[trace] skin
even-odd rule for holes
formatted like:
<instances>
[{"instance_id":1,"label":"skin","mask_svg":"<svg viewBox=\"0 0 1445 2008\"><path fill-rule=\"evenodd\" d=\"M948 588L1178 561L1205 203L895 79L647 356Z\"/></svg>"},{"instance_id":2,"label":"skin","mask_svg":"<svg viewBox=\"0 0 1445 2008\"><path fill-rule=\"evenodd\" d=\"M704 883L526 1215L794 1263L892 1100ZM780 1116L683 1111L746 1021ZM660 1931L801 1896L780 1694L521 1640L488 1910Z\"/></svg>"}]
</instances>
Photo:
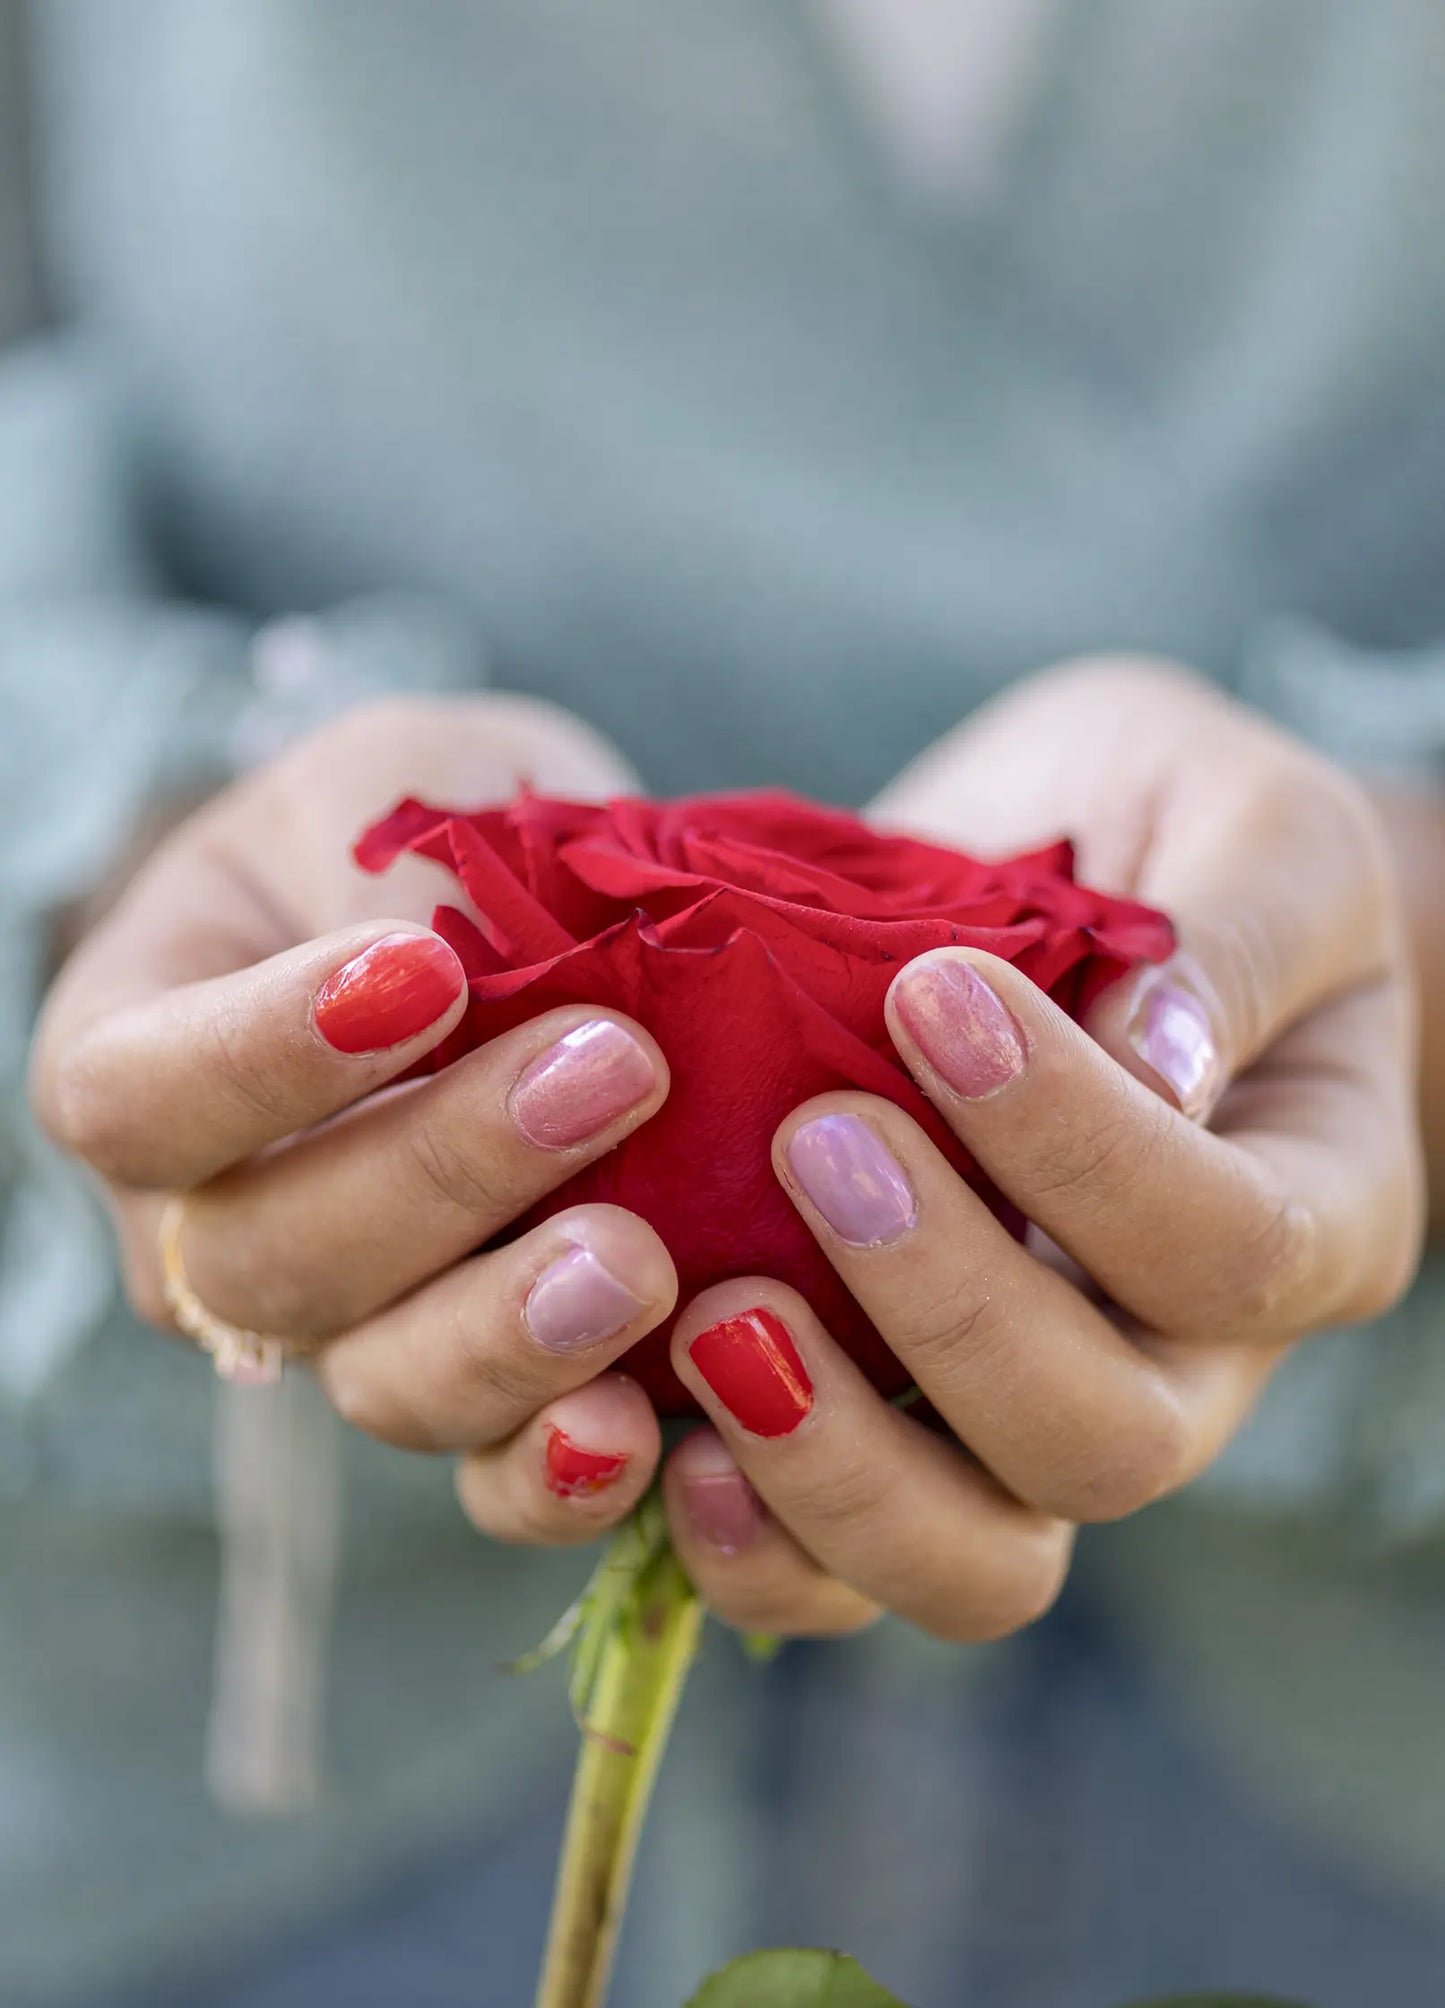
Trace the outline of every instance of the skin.
<instances>
[{"instance_id":1,"label":"skin","mask_svg":"<svg viewBox=\"0 0 1445 2008\"><path fill-rule=\"evenodd\" d=\"M1419 1084L1415 966L1441 996L1445 927L1428 861L1443 832L1439 803L1392 801L1383 817L1356 783L1180 670L1152 662L1086 661L1035 678L937 744L874 805L878 819L981 851L1020 848L1070 830L1085 879L1162 905L1177 919L1189 982L1208 1005L1223 1090L1206 1123L1189 1118L1130 1042L1131 983L1107 993L1084 1034L1005 964L959 949L1012 1013L1026 1050L1023 1071L991 1096L966 1101L937 1076L889 1003L898 1055L972 1153L1047 1239L1026 1249L1010 1239L904 1114L863 1094L833 1094L794 1113L776 1139L775 1170L827 1255L929 1397L938 1427L881 1401L793 1292L766 1276L729 1281L684 1308L673 1345L677 1368L710 1420L670 1455L663 1484L679 1552L712 1609L738 1626L798 1635L851 1631L887 1607L947 1640L995 1638L1039 1617L1063 1584L1076 1525L1125 1516L1187 1483L1219 1453L1288 1349L1319 1328L1377 1317L1401 1295L1417 1262L1427 1203L1421 1116L1440 1167L1445 1104L1438 1033ZM34 1100L42 1121L105 1185L133 1303L167 1325L154 1243L165 1193L186 1191L185 1262L196 1291L232 1323L302 1339L337 1410L380 1440L459 1454L459 1495L477 1526L507 1541L589 1542L633 1506L656 1470L661 1440L648 1401L612 1363L675 1306L676 1275L654 1231L613 1207L580 1207L489 1254L468 1253L656 1110L667 1093L666 1059L638 1027L656 1082L640 1106L585 1144L545 1152L517 1134L506 1097L520 1070L589 1012L551 1012L431 1079L377 1095L445 1034L461 1008L390 1053L346 1057L324 1046L309 1015L318 984L367 943L399 928L422 933L441 880L413 860L379 883L347 867L346 844L379 804L407 791L472 801L505 795L524 774L542 790L586 796L637 786L619 755L579 724L540 704L493 698L375 707L328 729L183 824L86 939L56 983L35 1045ZM917 1225L890 1244L860 1249L841 1244L791 1180L785 1145L799 1123L831 1109L862 1116L902 1164L918 1200ZM686 1350L706 1325L761 1305L785 1318L816 1389L813 1409L787 1437L751 1437L717 1402ZM544 1353L520 1312L535 1276L579 1237L633 1290L641 1309L621 1332L578 1355ZM544 1484L545 1446L555 1428L586 1449L627 1454L623 1475L599 1493L559 1499ZM700 1482L756 1501L750 1538L723 1546L701 1534L690 1509Z\"/></svg>"}]
</instances>

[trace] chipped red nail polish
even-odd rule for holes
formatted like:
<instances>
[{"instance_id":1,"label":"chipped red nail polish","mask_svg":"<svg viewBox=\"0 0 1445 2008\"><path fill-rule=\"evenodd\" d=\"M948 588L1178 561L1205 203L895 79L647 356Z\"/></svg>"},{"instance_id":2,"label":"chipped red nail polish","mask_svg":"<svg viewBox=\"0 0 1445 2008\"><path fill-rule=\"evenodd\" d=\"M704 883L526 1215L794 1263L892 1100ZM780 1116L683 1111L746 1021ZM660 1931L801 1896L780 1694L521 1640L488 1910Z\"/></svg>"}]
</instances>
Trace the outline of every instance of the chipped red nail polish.
<instances>
[{"instance_id":1,"label":"chipped red nail polish","mask_svg":"<svg viewBox=\"0 0 1445 2008\"><path fill-rule=\"evenodd\" d=\"M627 1454L590 1451L576 1444L556 1425L549 1427L544 1456L544 1479L549 1490L559 1498L572 1499L594 1496L615 1483L629 1462Z\"/></svg>"}]
</instances>

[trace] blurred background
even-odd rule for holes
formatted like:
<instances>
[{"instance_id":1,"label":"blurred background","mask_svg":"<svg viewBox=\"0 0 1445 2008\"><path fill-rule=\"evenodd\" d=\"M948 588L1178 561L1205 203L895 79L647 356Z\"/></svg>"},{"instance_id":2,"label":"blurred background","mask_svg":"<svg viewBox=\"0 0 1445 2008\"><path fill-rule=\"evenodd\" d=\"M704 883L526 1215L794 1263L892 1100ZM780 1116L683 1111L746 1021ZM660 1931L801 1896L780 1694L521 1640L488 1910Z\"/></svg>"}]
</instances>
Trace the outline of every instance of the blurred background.
<instances>
[{"instance_id":1,"label":"blurred background","mask_svg":"<svg viewBox=\"0 0 1445 2008\"><path fill-rule=\"evenodd\" d=\"M315 1537L318 1581L290 1645L284 1817L217 1802L247 1795L226 1613L245 1559L223 1553L217 1502L254 1426L195 1356L143 1332L122 1302L100 1209L33 1132L22 1089L31 1019L65 944L145 844L148 826L376 692L511 687L559 699L613 735L658 792L771 781L856 804L981 699L1051 659L1095 648L1160 650L1193 663L1333 753L1427 786L1445 774L1445 15L1434 0L814 0L591 0L227 0L0 0L0 1999L7 2008L272 2008L525 2002L538 1956L573 1739L559 1678L502 1674L572 1597L585 1559L487 1548L456 1514L448 1469L336 1432L301 1378L276 1394L263 1446ZM1317 1340L1284 1372L1246 1435L1189 1498L1088 1538L1062 1608L1019 1640L961 1654L895 1628L755 1666L717 1629L686 1707L646 1846L616 1996L630 2008L672 2008L724 1956L767 1942L843 1943L917 2008L1088 2008L1186 1986L1267 1989L1330 2007L1436 1999L1445 1965L1445 1741L1438 1732L1445 1498L1445 1321L1440 1263L1382 1328Z\"/></svg>"}]
</instances>

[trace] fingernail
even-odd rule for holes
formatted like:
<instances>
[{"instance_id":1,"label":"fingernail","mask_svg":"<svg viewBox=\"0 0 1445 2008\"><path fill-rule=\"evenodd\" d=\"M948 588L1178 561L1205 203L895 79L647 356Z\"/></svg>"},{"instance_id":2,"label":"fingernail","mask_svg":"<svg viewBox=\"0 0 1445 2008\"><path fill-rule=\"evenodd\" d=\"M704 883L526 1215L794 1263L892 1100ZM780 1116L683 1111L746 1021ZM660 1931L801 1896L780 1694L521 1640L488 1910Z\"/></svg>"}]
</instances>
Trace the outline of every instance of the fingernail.
<instances>
[{"instance_id":1,"label":"fingernail","mask_svg":"<svg viewBox=\"0 0 1445 2008\"><path fill-rule=\"evenodd\" d=\"M916 1224L917 1210L912 1190L900 1165L865 1121L851 1114L831 1114L806 1123L794 1133L787 1146L788 1163L805 1193L840 1238L857 1247L888 1242Z\"/></svg>"},{"instance_id":2,"label":"fingernail","mask_svg":"<svg viewBox=\"0 0 1445 2008\"><path fill-rule=\"evenodd\" d=\"M597 1344L615 1335L633 1320L643 1307L643 1302L604 1266L590 1249L578 1245L545 1268L532 1285L524 1304L524 1320L534 1340L548 1351L571 1354Z\"/></svg>"},{"instance_id":3,"label":"fingernail","mask_svg":"<svg viewBox=\"0 0 1445 2008\"><path fill-rule=\"evenodd\" d=\"M812 1383L785 1324L770 1310L758 1307L710 1327L692 1341L688 1353L710 1388L743 1428L755 1435L772 1438L789 1434L809 1412L814 1400Z\"/></svg>"},{"instance_id":4,"label":"fingernail","mask_svg":"<svg viewBox=\"0 0 1445 2008\"><path fill-rule=\"evenodd\" d=\"M1161 971L1143 977L1125 1032L1135 1051L1173 1091L1184 1114L1197 1121L1211 1112L1223 1084L1222 1067L1207 1008L1202 999L1184 983Z\"/></svg>"},{"instance_id":5,"label":"fingernail","mask_svg":"<svg viewBox=\"0 0 1445 2008\"><path fill-rule=\"evenodd\" d=\"M729 1468L715 1471L686 1470L682 1478L683 1504L691 1527L701 1540L727 1554L735 1554L753 1542L764 1524L764 1509L755 1491L742 1472L729 1464Z\"/></svg>"},{"instance_id":6,"label":"fingernail","mask_svg":"<svg viewBox=\"0 0 1445 2008\"><path fill-rule=\"evenodd\" d=\"M607 1489L617 1480L630 1461L626 1454L589 1451L576 1444L556 1425L549 1427L544 1456L544 1481L552 1494L565 1499L591 1497Z\"/></svg>"},{"instance_id":7,"label":"fingernail","mask_svg":"<svg viewBox=\"0 0 1445 2008\"><path fill-rule=\"evenodd\" d=\"M541 1148L564 1149L588 1139L628 1112L652 1092L656 1079L652 1060L628 1032L611 1020L595 1020L577 1026L527 1067L511 1091L510 1108L517 1129L527 1141Z\"/></svg>"},{"instance_id":8,"label":"fingernail","mask_svg":"<svg viewBox=\"0 0 1445 2008\"><path fill-rule=\"evenodd\" d=\"M437 937L396 934L381 938L330 975L316 993L313 1010L317 1030L332 1049L351 1055L383 1051L415 1037L443 1016L460 994L466 978L457 957L448 945Z\"/></svg>"},{"instance_id":9,"label":"fingernail","mask_svg":"<svg viewBox=\"0 0 1445 2008\"><path fill-rule=\"evenodd\" d=\"M1025 1046L1016 1022L999 997L969 963L947 957L922 963L903 972L894 989L895 1006L903 1025L943 1080L964 1098L978 1099L992 1094L1016 1078L1025 1065Z\"/></svg>"}]
</instances>

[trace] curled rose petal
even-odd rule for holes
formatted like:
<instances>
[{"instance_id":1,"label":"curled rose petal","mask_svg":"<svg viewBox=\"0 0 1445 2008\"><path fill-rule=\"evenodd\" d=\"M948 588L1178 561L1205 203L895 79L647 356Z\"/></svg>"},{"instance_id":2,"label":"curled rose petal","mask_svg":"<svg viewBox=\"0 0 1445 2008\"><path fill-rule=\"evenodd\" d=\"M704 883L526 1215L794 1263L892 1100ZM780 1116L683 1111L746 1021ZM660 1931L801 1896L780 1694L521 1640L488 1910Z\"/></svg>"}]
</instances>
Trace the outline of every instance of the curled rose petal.
<instances>
[{"instance_id":1,"label":"curled rose petal","mask_svg":"<svg viewBox=\"0 0 1445 2008\"><path fill-rule=\"evenodd\" d=\"M525 794L509 805L463 812L406 801L358 841L356 859L372 872L413 851L453 870L474 912L439 908L434 924L460 955L470 985L466 1016L432 1058L439 1066L558 1004L602 1004L633 1016L656 1036L672 1068L672 1095L654 1118L517 1226L585 1200L606 1200L647 1218L667 1244L679 1271L682 1302L732 1273L764 1272L794 1285L884 1393L898 1393L907 1376L842 1285L773 1175L769 1145L778 1123L802 1101L825 1090L854 1086L903 1106L1015 1233L1023 1223L967 1156L896 1059L885 1029L883 1002L897 968L927 949L958 943L1010 959L1074 1016L1133 963L1163 959L1174 946L1169 921L1144 907L1078 886L1067 842L1011 860L986 863L913 838L876 832L858 818L777 792L653 801L576 804ZM692 1403L671 1371L665 1328L635 1346L627 1364L663 1413L686 1413Z\"/></svg>"}]
</instances>

